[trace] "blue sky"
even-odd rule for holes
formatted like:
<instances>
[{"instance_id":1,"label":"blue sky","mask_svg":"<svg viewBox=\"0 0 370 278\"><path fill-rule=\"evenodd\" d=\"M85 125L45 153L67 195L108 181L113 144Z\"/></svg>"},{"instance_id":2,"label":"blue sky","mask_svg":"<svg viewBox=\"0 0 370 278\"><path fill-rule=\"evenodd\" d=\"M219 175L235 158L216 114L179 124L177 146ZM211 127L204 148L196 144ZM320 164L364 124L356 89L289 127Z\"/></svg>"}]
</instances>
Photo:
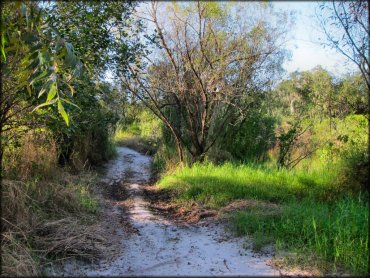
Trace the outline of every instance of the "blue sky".
<instances>
[{"instance_id":1,"label":"blue sky","mask_svg":"<svg viewBox=\"0 0 370 278\"><path fill-rule=\"evenodd\" d=\"M285 46L292 54L291 59L285 62L283 66L286 71L286 77L291 73L297 70L300 71L310 70L319 65L330 72L332 74L338 77L342 76L348 73L352 73L358 70L355 64L349 62L343 55L338 53L333 49L331 49L320 44L319 39L324 37L317 23L315 12L319 5L323 1L278 1L270 0L275 9L289 12L294 11L296 12L296 20L290 31L290 38ZM145 2L140 5L140 12L144 11L150 2Z\"/></svg>"},{"instance_id":2,"label":"blue sky","mask_svg":"<svg viewBox=\"0 0 370 278\"><path fill-rule=\"evenodd\" d=\"M293 38L288 42L287 47L292 53L292 57L290 61L285 62L283 66L289 73L298 70L309 70L320 64L325 69L337 76L352 72L357 70L356 66L350 63L348 63L344 56L329 48L325 48L320 44L318 39L323 36L316 22L315 8L317 8L320 2L312 1L272 1L275 8L289 11L293 10L297 11L296 18L296 25L292 27L291 34Z\"/></svg>"}]
</instances>

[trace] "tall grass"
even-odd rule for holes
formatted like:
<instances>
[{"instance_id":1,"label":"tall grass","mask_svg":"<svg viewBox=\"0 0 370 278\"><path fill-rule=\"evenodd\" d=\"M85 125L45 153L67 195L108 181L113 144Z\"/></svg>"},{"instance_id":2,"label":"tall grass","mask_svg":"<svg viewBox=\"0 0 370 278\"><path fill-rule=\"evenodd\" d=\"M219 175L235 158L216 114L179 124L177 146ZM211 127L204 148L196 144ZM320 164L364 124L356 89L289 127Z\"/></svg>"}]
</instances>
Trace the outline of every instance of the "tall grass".
<instances>
[{"instance_id":1,"label":"tall grass","mask_svg":"<svg viewBox=\"0 0 370 278\"><path fill-rule=\"evenodd\" d=\"M3 193L1 206L2 212L2 224L1 239L3 264L2 265L2 276L19 276L40 275L42 268L41 262L57 256L60 259L73 256L84 258L99 257L100 242L92 243L93 238L100 238L99 227L96 223L99 209L98 200L90 193L89 188L95 181L96 177L93 173L86 173L74 176L64 172L56 173L54 180L40 181L36 179L23 182L7 180L3 181Z\"/></svg>"},{"instance_id":2,"label":"tall grass","mask_svg":"<svg viewBox=\"0 0 370 278\"><path fill-rule=\"evenodd\" d=\"M73 256L88 258L97 258L103 249L101 237L102 233L97 222L99 207L99 202L92 194L90 188L96 183L97 175L93 172L83 172L73 175L68 172L68 168L59 168L57 164L57 151L52 140L48 140L44 133L37 136L30 135L24 138L19 146L8 146L4 156L5 178L2 183L1 214L2 227L1 234L2 265L1 276L34 276L42 274L42 263L56 256L60 259Z\"/></svg>"},{"instance_id":3,"label":"tall grass","mask_svg":"<svg viewBox=\"0 0 370 278\"><path fill-rule=\"evenodd\" d=\"M177 192L176 199L180 202L196 201L207 207L214 208L219 208L237 199L254 199L278 204L280 209L272 211L264 206L254 206L234 214L231 218L234 229L240 234L251 234L255 241L255 248L260 248L265 244L273 242L278 249L287 249L298 253L305 263L315 264L327 271L332 271L339 267L356 274L362 274L366 273L369 260L368 237L368 216L369 212L368 195L357 191L343 191L337 188L343 186L338 178L341 174L339 166L330 169L324 168L310 171L301 169L291 170L278 169L261 165L234 165L229 163L219 166L208 163L204 164L196 164L191 167L180 168L162 178L157 185L161 188Z\"/></svg>"},{"instance_id":4,"label":"tall grass","mask_svg":"<svg viewBox=\"0 0 370 278\"><path fill-rule=\"evenodd\" d=\"M245 211L236 213L233 217L233 222L235 230L240 234L252 234L256 242L254 247L257 249L268 243L275 243L279 250L289 249L300 254L299 259L317 257L313 263L328 271L337 267L344 267L348 271L355 274L366 274L369 261L368 238L368 212L369 206L364 200L346 197L334 203L316 202L306 199L299 201L294 201L284 204L280 214L269 214L253 211Z\"/></svg>"},{"instance_id":5,"label":"tall grass","mask_svg":"<svg viewBox=\"0 0 370 278\"><path fill-rule=\"evenodd\" d=\"M311 196L318 198L324 198L331 193L332 188L335 185L333 181L337 173L335 171L327 172L325 170L317 171L291 171L283 169L271 168L253 164L247 165L234 165L229 163L219 166L215 166L210 163L205 164L196 164L191 167L179 168L172 174L164 177L159 183L160 188L176 189L180 193L178 198L186 200L192 199L200 202L206 206L216 208L222 206L235 199L246 198L259 199L269 201L281 202L293 199Z\"/></svg>"},{"instance_id":6,"label":"tall grass","mask_svg":"<svg viewBox=\"0 0 370 278\"><path fill-rule=\"evenodd\" d=\"M25 181L37 177L40 179L48 179L53 178L57 164L56 158L58 150L55 141L49 138L50 134L46 132L30 132L23 135L23 138L17 138L17 142L4 148L3 167L3 175L10 179L22 180Z\"/></svg>"}]
</instances>

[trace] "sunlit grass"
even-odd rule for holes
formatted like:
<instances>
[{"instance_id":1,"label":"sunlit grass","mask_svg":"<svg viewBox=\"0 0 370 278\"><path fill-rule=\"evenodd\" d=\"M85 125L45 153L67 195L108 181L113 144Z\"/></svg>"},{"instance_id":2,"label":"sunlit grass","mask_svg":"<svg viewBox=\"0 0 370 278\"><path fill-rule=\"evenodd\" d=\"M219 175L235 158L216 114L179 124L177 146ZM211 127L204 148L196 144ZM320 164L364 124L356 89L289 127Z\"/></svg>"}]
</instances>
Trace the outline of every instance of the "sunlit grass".
<instances>
[{"instance_id":1,"label":"sunlit grass","mask_svg":"<svg viewBox=\"0 0 370 278\"><path fill-rule=\"evenodd\" d=\"M368 204L362 200L357 200L353 198L343 198L334 203L316 202L306 199L299 201L293 201L283 205L281 213L277 214L271 214L257 213L254 211L244 211L236 213L233 217L233 221L234 227L238 234L251 234L254 238L257 244L256 249L261 248L264 244L271 243L276 243L278 250L289 249L301 255L295 259L297 259L317 257L315 263L324 268L330 266L335 269L335 267L342 266L353 273L358 274L362 274L366 273L369 261L368 238Z\"/></svg>"},{"instance_id":2,"label":"sunlit grass","mask_svg":"<svg viewBox=\"0 0 370 278\"><path fill-rule=\"evenodd\" d=\"M177 169L173 174L166 176L159 182L159 186L163 188L176 189L180 193L179 198L188 200L193 199L202 203L203 205L215 208L222 206L235 199L246 198L259 199L269 201L280 202L305 197L314 196L318 198L325 198L325 195L330 193L330 187L336 173L319 171L309 172L305 171L292 171L255 165L235 165L228 163L221 166L216 166L208 164L196 164L189 168L188 167Z\"/></svg>"},{"instance_id":3,"label":"sunlit grass","mask_svg":"<svg viewBox=\"0 0 370 278\"><path fill-rule=\"evenodd\" d=\"M256 250L266 244L273 243L279 249L292 251L299 254L299 258L307 263L313 263L327 271L335 271L337 267L342 267L354 274L362 274L366 273L369 261L368 236L368 208L367 195L363 193L347 192L345 196L339 188L338 182L339 168L310 170L290 170L280 169L259 165L234 165L230 163L219 166L207 163L181 168L163 177L158 184L160 188L177 192L176 200L180 202L196 201L206 207L219 208L237 199L254 199L276 203L281 208L275 214L258 207L251 208L235 213L231 217L234 230L240 234L249 234L253 236Z\"/></svg>"},{"instance_id":4,"label":"sunlit grass","mask_svg":"<svg viewBox=\"0 0 370 278\"><path fill-rule=\"evenodd\" d=\"M121 129L117 131L114 136L114 141L117 142L124 141L122 140L132 139L139 136L136 134L127 130L123 130Z\"/></svg>"},{"instance_id":5,"label":"sunlit grass","mask_svg":"<svg viewBox=\"0 0 370 278\"><path fill-rule=\"evenodd\" d=\"M120 129L115 133L114 140L115 144L121 146L132 148L139 152L144 154L153 155L156 151L158 144L156 140L147 137L143 137L134 132L130 129L124 130Z\"/></svg>"}]
</instances>

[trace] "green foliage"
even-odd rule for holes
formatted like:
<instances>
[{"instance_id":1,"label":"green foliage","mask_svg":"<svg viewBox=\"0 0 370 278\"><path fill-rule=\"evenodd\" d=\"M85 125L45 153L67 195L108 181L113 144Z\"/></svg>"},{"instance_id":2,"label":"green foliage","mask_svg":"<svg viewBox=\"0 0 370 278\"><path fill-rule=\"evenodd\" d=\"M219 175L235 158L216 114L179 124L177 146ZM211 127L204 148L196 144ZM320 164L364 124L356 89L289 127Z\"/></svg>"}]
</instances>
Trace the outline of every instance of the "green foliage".
<instances>
[{"instance_id":1,"label":"green foliage","mask_svg":"<svg viewBox=\"0 0 370 278\"><path fill-rule=\"evenodd\" d=\"M125 117L121 122L116 134L116 139L119 140L120 134L123 139L129 135L138 136L143 137L141 138L157 141L162 137L161 129L162 125L161 121L148 109L139 104L134 105L128 105L125 109Z\"/></svg>"},{"instance_id":2,"label":"green foliage","mask_svg":"<svg viewBox=\"0 0 370 278\"><path fill-rule=\"evenodd\" d=\"M5 3L2 18L5 28L2 33L2 51L7 60L4 69L4 95L8 102L1 101L1 131L6 131L5 138L13 138L19 135L21 128L25 130L30 129L35 125L45 127L52 132L58 147L60 165L70 165L80 168L90 164L96 164L109 158L114 152L109 138L115 130L115 125L123 112L124 94L106 83L100 81L104 76L103 72L108 68L124 70L125 66L133 60L136 53L145 50L136 35L142 28L141 22L130 18L137 4L113 2L108 4L84 2L62 5L55 3L40 5L36 2ZM112 36L107 29L107 24L113 25L123 38ZM11 147L12 142L7 139L2 147ZM126 26L133 27L129 36ZM29 116L28 111L31 107L35 113Z\"/></svg>"},{"instance_id":3,"label":"green foliage","mask_svg":"<svg viewBox=\"0 0 370 278\"><path fill-rule=\"evenodd\" d=\"M173 143L171 144L161 144L157 150L153 159L152 166L155 171L164 172L168 171L172 169L172 170L179 166L179 163L176 156L177 156L176 149ZM187 156L184 160L188 160Z\"/></svg>"},{"instance_id":4,"label":"green foliage","mask_svg":"<svg viewBox=\"0 0 370 278\"><path fill-rule=\"evenodd\" d=\"M342 267L354 274L366 274L369 256L368 241L368 194L355 191L338 192L336 188L341 169L322 169L318 171L276 169L260 165L235 165L227 163L221 166L215 166L211 164L195 164L191 167L180 168L173 172L164 176L158 184L160 188L174 191L177 202L198 202L206 207L219 208L228 204L235 200L247 200L250 204L242 211L232 215L232 225L239 234L251 234L255 240L255 248L258 249L269 243L274 243L280 252L286 250L299 253L299 257L305 264L314 264L327 271L331 271L337 267Z\"/></svg>"},{"instance_id":5,"label":"green foliage","mask_svg":"<svg viewBox=\"0 0 370 278\"><path fill-rule=\"evenodd\" d=\"M357 198L341 198L334 203L316 202L311 199L305 199L298 202L294 201L284 204L280 212L273 214L259 210L252 210L244 211L234 214L232 222L235 230L240 234L251 234L260 245L254 248L259 248L268 243L274 243L277 248L282 251L287 249L300 254L295 259L308 264L313 263L329 271L338 267L343 267L352 274L361 275L367 273L367 267L369 263L368 235L369 205L364 196ZM315 262L309 261L309 257L315 257Z\"/></svg>"},{"instance_id":6,"label":"green foliage","mask_svg":"<svg viewBox=\"0 0 370 278\"><path fill-rule=\"evenodd\" d=\"M302 116L306 116L311 119L324 119L329 117L336 118L343 118L348 115L353 113L366 114L367 108L367 91L366 84L359 73L348 75L342 78L336 79L321 67L317 67L311 71L298 72L292 73L288 79L282 81L276 89L271 92L271 95L275 100L270 106L277 116L292 116L297 115Z\"/></svg>"},{"instance_id":7,"label":"green foliage","mask_svg":"<svg viewBox=\"0 0 370 278\"><path fill-rule=\"evenodd\" d=\"M99 210L99 204L98 200L94 197L86 186L79 186L80 190L80 192L79 197L81 206L88 212L91 213L97 213Z\"/></svg>"},{"instance_id":8,"label":"green foliage","mask_svg":"<svg viewBox=\"0 0 370 278\"><path fill-rule=\"evenodd\" d=\"M310 118L321 118L334 115L335 106L334 103L335 94L333 92L335 84L334 85L333 77L326 71L320 67L317 67L311 71L297 72L292 73L288 79L282 81L279 85L272 93L272 97L276 98L276 101L270 106L272 107L276 105L275 111L281 115L293 116L296 115L306 115Z\"/></svg>"},{"instance_id":9,"label":"green foliage","mask_svg":"<svg viewBox=\"0 0 370 278\"><path fill-rule=\"evenodd\" d=\"M82 70L82 63L76 55L72 45L64 39L57 29L53 25L49 18L42 8L35 3L25 2L9 3L4 6L4 11L2 14L2 22L5 22L2 34L2 48L3 58L8 57L7 61L3 61L5 66L4 77L5 88L6 95L22 93L26 93L33 97L42 100L42 103L36 106L34 110L57 103L59 112L68 126L69 118L64 108L64 104L71 101L69 99L73 96L74 90L70 83L75 79L78 78ZM7 86L12 86L12 92L7 92Z\"/></svg>"},{"instance_id":10,"label":"green foliage","mask_svg":"<svg viewBox=\"0 0 370 278\"><path fill-rule=\"evenodd\" d=\"M303 161L297 167L300 169L328 169L337 168L339 172L337 179L337 190L344 192L347 190L365 190L368 182L368 165L369 161L368 150L368 137L367 133L368 129L368 123L366 118L362 115L350 115L342 119L326 119L322 121L313 121L309 140L320 147L316 151L310 158ZM329 128L331 121L332 129Z\"/></svg>"},{"instance_id":11,"label":"green foliage","mask_svg":"<svg viewBox=\"0 0 370 278\"><path fill-rule=\"evenodd\" d=\"M218 146L219 149L228 151L236 159L242 161L263 161L267 159L267 152L275 142L275 134L274 130L275 126L275 119L260 112L254 111L249 114L244 122L239 126L228 125L226 133L235 135L231 136L227 136Z\"/></svg>"},{"instance_id":12,"label":"green foliage","mask_svg":"<svg viewBox=\"0 0 370 278\"><path fill-rule=\"evenodd\" d=\"M352 113L366 114L367 108L366 97L366 85L358 73L337 80L326 71L318 67L311 71L293 73L288 80L283 80L276 89L270 92L270 97L276 99L268 105L271 112L279 121L277 130L278 136L279 150L274 152L279 165L284 166L288 165L310 167L314 166L321 167L326 163L333 164L346 161L346 153L357 153L358 163L366 164L366 149L367 139L363 137L367 134L365 116L351 116ZM360 140L359 144L354 142Z\"/></svg>"},{"instance_id":13,"label":"green foliage","mask_svg":"<svg viewBox=\"0 0 370 278\"><path fill-rule=\"evenodd\" d=\"M221 19L225 20L225 17L227 17L229 12L226 6L218 2L205 2L200 4L203 6L204 6L205 11L208 15L209 16L217 19Z\"/></svg>"},{"instance_id":14,"label":"green foliage","mask_svg":"<svg viewBox=\"0 0 370 278\"><path fill-rule=\"evenodd\" d=\"M50 19L62 35L68 37L88 68L90 73L96 77L103 77L105 72L109 69L114 74L118 76L118 72L124 72L128 63L135 62L135 57L140 53L145 54L145 47L140 41L139 34L143 29L143 23L132 16L138 3L114 1L107 2L89 1L79 1L81 2L51 3L45 7L46 11L50 14Z\"/></svg>"},{"instance_id":15,"label":"green foliage","mask_svg":"<svg viewBox=\"0 0 370 278\"><path fill-rule=\"evenodd\" d=\"M318 121L313 124L314 133L311 140L329 141L332 144L327 144L316 153L324 162L328 162L330 158L328 153L330 149L332 156L331 158L332 162L337 162L342 159L344 159L352 154L359 153L367 154L367 145L368 139L367 132L368 126L367 119L361 115L350 115L342 119L334 119L331 121L332 129L328 131L330 123L328 118L320 122Z\"/></svg>"},{"instance_id":16,"label":"green foliage","mask_svg":"<svg viewBox=\"0 0 370 278\"><path fill-rule=\"evenodd\" d=\"M145 154L154 155L156 152L160 143L161 137L161 124L160 120L153 115L150 111L139 106L140 107L128 107L125 114L125 118L121 122L115 133L114 137L114 141L119 145L125 146L133 148L138 151Z\"/></svg>"},{"instance_id":17,"label":"green foliage","mask_svg":"<svg viewBox=\"0 0 370 278\"><path fill-rule=\"evenodd\" d=\"M293 158L293 152L299 149L298 144L301 135L302 135L307 131L310 126L306 127L303 127L301 120L294 119L292 123L288 121L288 127L286 131L283 130L278 137L279 148L279 152L277 160L277 167L293 168L299 163L301 159L308 155L307 153L301 154Z\"/></svg>"},{"instance_id":18,"label":"green foliage","mask_svg":"<svg viewBox=\"0 0 370 278\"><path fill-rule=\"evenodd\" d=\"M347 76L341 80L338 87L337 98L338 108L337 115L341 117L345 115L352 114L364 114L369 113L368 100L368 90L365 82L363 78L360 74L355 74Z\"/></svg>"}]
</instances>

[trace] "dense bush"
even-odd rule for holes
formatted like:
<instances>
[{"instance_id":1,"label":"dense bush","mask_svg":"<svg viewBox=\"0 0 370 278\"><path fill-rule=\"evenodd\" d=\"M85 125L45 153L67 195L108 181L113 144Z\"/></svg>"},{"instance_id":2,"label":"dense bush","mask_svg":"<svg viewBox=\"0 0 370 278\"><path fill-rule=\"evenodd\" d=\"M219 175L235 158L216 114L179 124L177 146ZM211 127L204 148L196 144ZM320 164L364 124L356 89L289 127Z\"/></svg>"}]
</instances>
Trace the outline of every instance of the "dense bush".
<instances>
[{"instance_id":1,"label":"dense bush","mask_svg":"<svg viewBox=\"0 0 370 278\"><path fill-rule=\"evenodd\" d=\"M240 125L233 126L229 125L226 132L233 136L228 136L223 140L218 143L218 149L228 151L234 159L241 161L265 161L267 158L267 152L274 144L276 139L275 136L275 127L276 119L272 117L257 111L252 111Z\"/></svg>"}]
</instances>

